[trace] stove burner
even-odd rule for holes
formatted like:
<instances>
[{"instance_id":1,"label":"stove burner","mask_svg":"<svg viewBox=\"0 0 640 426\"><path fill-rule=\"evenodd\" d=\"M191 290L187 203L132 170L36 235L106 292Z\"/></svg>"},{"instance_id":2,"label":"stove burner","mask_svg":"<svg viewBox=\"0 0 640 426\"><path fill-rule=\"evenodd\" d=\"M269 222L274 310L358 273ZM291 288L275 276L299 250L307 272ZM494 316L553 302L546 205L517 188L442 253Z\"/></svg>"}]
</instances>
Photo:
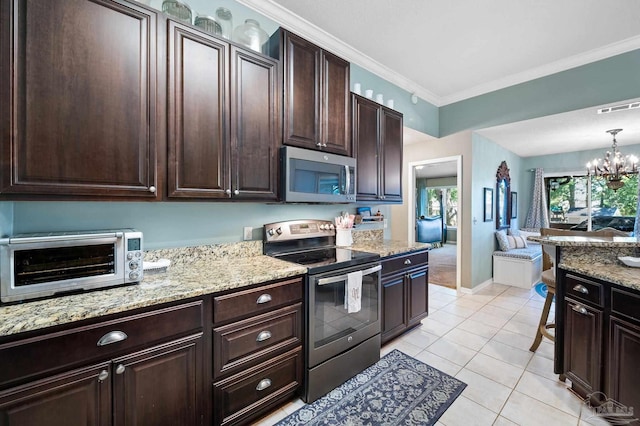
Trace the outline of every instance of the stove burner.
<instances>
[{"instance_id":1,"label":"stove burner","mask_svg":"<svg viewBox=\"0 0 640 426\"><path fill-rule=\"evenodd\" d=\"M317 249L286 253L275 255L278 259L299 264L307 267L310 273L316 273L366 263L373 261L379 260L379 254L358 251L340 247L327 247Z\"/></svg>"}]
</instances>

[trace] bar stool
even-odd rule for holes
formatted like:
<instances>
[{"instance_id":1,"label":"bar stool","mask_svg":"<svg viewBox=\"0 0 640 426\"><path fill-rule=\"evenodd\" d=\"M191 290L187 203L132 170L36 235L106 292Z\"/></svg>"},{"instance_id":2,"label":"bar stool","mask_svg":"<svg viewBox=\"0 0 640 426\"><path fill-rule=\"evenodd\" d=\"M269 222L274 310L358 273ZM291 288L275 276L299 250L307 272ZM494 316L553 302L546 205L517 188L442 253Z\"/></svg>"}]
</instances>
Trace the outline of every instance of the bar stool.
<instances>
[{"instance_id":1,"label":"bar stool","mask_svg":"<svg viewBox=\"0 0 640 426\"><path fill-rule=\"evenodd\" d=\"M544 304L535 338L533 343L529 350L535 352L541 343L543 336L549 339L553 342L555 342L555 336L547 330L555 328L555 322L548 322L548 318L555 293L555 279L553 267L552 267L543 271L541 276L541 280L547 287L547 293ZM549 257L546 254L542 256L545 256Z\"/></svg>"}]
</instances>

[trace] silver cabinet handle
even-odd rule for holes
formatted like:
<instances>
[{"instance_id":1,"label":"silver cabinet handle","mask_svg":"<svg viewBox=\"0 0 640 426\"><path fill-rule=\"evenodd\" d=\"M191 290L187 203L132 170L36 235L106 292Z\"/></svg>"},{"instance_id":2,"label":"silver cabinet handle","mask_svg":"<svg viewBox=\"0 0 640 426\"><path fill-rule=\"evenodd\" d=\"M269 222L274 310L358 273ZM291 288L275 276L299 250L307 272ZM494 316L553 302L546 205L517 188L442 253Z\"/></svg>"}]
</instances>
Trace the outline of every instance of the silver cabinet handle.
<instances>
[{"instance_id":1,"label":"silver cabinet handle","mask_svg":"<svg viewBox=\"0 0 640 426\"><path fill-rule=\"evenodd\" d=\"M233 191L234 195L239 195L240 193L241 192L237 189Z\"/></svg>"},{"instance_id":2,"label":"silver cabinet handle","mask_svg":"<svg viewBox=\"0 0 640 426\"><path fill-rule=\"evenodd\" d=\"M257 392L258 391L261 391L266 389L271 386L272 383L270 379L264 379L260 381L256 387Z\"/></svg>"},{"instance_id":3,"label":"silver cabinet handle","mask_svg":"<svg viewBox=\"0 0 640 426\"><path fill-rule=\"evenodd\" d=\"M266 330L259 333L256 339L257 342L261 342L269 339L273 336L272 335L270 331L269 331Z\"/></svg>"},{"instance_id":4,"label":"silver cabinet handle","mask_svg":"<svg viewBox=\"0 0 640 426\"><path fill-rule=\"evenodd\" d=\"M322 142L318 142L317 141L316 146L321 147L323 146Z\"/></svg>"},{"instance_id":5,"label":"silver cabinet handle","mask_svg":"<svg viewBox=\"0 0 640 426\"><path fill-rule=\"evenodd\" d=\"M270 302L272 299L271 295L269 294L263 294L259 296L256 302L258 304L262 304Z\"/></svg>"},{"instance_id":6,"label":"silver cabinet handle","mask_svg":"<svg viewBox=\"0 0 640 426\"><path fill-rule=\"evenodd\" d=\"M124 373L124 372L126 368L123 364L119 364L116 368L115 372L117 373L115 374L120 374Z\"/></svg>"},{"instance_id":7,"label":"silver cabinet handle","mask_svg":"<svg viewBox=\"0 0 640 426\"><path fill-rule=\"evenodd\" d=\"M111 331L100 338L97 343L97 346L103 346L119 342L127 339L128 336L122 331Z\"/></svg>"},{"instance_id":8,"label":"silver cabinet handle","mask_svg":"<svg viewBox=\"0 0 640 426\"><path fill-rule=\"evenodd\" d=\"M149 188L149 192L154 193L156 192L156 187L154 186L150 186Z\"/></svg>"},{"instance_id":9,"label":"silver cabinet handle","mask_svg":"<svg viewBox=\"0 0 640 426\"><path fill-rule=\"evenodd\" d=\"M404 262L405 265L409 265L413 263L411 261L410 259L406 259Z\"/></svg>"},{"instance_id":10,"label":"silver cabinet handle","mask_svg":"<svg viewBox=\"0 0 640 426\"><path fill-rule=\"evenodd\" d=\"M102 382L108 378L109 374L107 370L103 370L99 373L98 377L98 381L101 382Z\"/></svg>"},{"instance_id":11,"label":"silver cabinet handle","mask_svg":"<svg viewBox=\"0 0 640 426\"><path fill-rule=\"evenodd\" d=\"M573 287L574 292L575 291L577 291L584 294L589 294L589 291L585 286L578 284Z\"/></svg>"},{"instance_id":12,"label":"silver cabinet handle","mask_svg":"<svg viewBox=\"0 0 640 426\"><path fill-rule=\"evenodd\" d=\"M583 315L587 315L588 313L587 309L584 307L580 305L574 305L572 308L572 310Z\"/></svg>"},{"instance_id":13,"label":"silver cabinet handle","mask_svg":"<svg viewBox=\"0 0 640 426\"><path fill-rule=\"evenodd\" d=\"M349 276L345 275L341 275L333 277L323 278L316 281L319 286L338 282L347 280ZM383 266L377 265L361 272L363 276L371 274L381 270Z\"/></svg>"},{"instance_id":14,"label":"silver cabinet handle","mask_svg":"<svg viewBox=\"0 0 640 426\"><path fill-rule=\"evenodd\" d=\"M345 176L346 180L345 187L345 194L348 195L350 194L350 187L351 183L350 172L350 167L347 165L344 166L345 170Z\"/></svg>"}]
</instances>

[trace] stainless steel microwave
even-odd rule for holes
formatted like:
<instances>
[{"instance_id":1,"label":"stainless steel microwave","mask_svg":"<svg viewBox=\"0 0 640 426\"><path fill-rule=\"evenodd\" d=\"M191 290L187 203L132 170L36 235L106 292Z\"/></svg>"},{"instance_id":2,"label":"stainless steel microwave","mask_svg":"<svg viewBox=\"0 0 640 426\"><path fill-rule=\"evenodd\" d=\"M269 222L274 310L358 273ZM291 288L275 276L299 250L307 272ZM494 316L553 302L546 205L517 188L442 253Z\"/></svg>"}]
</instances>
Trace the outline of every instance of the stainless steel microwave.
<instances>
[{"instance_id":1,"label":"stainless steel microwave","mask_svg":"<svg viewBox=\"0 0 640 426\"><path fill-rule=\"evenodd\" d=\"M139 282L143 277L143 236L141 232L131 229L98 231L21 234L0 240L0 299L3 303L16 302L37 298L73 293L81 291Z\"/></svg>"},{"instance_id":2,"label":"stainless steel microwave","mask_svg":"<svg viewBox=\"0 0 640 426\"><path fill-rule=\"evenodd\" d=\"M355 158L295 147L286 146L281 149L282 191L284 202L323 203L351 203L356 201L356 162Z\"/></svg>"}]
</instances>

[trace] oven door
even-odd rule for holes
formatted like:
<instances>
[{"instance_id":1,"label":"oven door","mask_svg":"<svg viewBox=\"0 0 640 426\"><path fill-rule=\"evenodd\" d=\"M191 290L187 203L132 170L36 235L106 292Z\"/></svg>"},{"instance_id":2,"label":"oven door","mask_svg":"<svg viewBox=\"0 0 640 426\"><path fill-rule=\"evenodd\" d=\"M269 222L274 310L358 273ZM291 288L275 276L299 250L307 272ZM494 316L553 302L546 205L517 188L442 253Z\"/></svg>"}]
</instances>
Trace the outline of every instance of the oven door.
<instances>
[{"instance_id":1,"label":"oven door","mask_svg":"<svg viewBox=\"0 0 640 426\"><path fill-rule=\"evenodd\" d=\"M308 368L313 367L380 333L381 329L380 312L380 263L376 262L349 268L309 276L308 281L307 331L309 337L307 351ZM361 309L357 312L349 313L345 301L345 291L348 280L348 273L362 270Z\"/></svg>"}]
</instances>

